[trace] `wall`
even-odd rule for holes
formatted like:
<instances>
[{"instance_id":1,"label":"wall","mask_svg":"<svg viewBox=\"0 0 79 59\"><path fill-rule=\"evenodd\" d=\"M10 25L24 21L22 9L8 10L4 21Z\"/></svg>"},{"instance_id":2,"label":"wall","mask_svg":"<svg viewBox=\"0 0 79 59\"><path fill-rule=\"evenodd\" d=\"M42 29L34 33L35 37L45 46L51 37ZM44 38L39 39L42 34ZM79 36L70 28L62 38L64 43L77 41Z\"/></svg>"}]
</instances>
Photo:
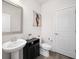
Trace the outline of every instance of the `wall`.
<instances>
[{"instance_id":1,"label":"wall","mask_svg":"<svg viewBox=\"0 0 79 59\"><path fill-rule=\"evenodd\" d=\"M75 58L75 47L76 49L75 43L76 39L75 34L75 20L76 22L75 15L75 0L52 0L42 5L41 11L42 15L42 30L41 34L42 32L42 36L44 40L44 41L51 45L52 45L52 51L56 51L57 52L73 58Z\"/></svg>"},{"instance_id":2,"label":"wall","mask_svg":"<svg viewBox=\"0 0 79 59\"><path fill-rule=\"evenodd\" d=\"M33 34L33 37L35 37L40 34L40 30L42 30L38 27L33 27L33 10L39 13L40 13L40 6L36 1L32 0L20 0L20 2L17 1L19 0L15 1L17 0L12 0L12 2L13 2L23 7L23 33L17 34L11 34L3 35L2 37L2 41L5 42L9 40L16 38L14 37L21 38L27 38L27 37L29 33ZM10 59L10 54L8 54L3 51L2 54L3 59ZM21 49L20 55L20 59L22 59L22 51ZM5 0L9 2L11 2L9 0Z\"/></svg>"}]
</instances>

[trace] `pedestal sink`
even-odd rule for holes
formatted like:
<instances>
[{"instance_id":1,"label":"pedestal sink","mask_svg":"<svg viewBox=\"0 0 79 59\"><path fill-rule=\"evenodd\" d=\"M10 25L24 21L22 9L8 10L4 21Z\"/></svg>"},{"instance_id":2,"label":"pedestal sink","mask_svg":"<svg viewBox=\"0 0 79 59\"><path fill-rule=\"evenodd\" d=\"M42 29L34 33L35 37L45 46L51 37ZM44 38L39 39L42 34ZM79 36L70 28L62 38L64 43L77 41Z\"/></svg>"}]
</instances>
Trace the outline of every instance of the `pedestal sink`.
<instances>
[{"instance_id":1,"label":"pedestal sink","mask_svg":"<svg viewBox=\"0 0 79 59\"><path fill-rule=\"evenodd\" d=\"M10 53L11 53L11 59L19 59L19 50L23 48L25 46L26 42L24 39L18 39L14 41L9 41L2 44L2 48L5 52Z\"/></svg>"}]
</instances>

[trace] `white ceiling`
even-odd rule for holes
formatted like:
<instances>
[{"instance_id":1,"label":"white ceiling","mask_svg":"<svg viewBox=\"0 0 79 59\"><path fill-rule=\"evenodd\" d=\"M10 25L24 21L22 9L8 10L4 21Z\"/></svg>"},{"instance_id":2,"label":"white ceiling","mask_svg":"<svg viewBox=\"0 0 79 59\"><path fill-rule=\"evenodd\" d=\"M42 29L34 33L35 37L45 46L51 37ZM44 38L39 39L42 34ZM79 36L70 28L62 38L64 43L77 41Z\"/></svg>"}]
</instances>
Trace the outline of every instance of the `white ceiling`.
<instances>
[{"instance_id":1,"label":"white ceiling","mask_svg":"<svg viewBox=\"0 0 79 59\"><path fill-rule=\"evenodd\" d=\"M50 0L36 0L39 4L43 4L47 2L48 1Z\"/></svg>"}]
</instances>

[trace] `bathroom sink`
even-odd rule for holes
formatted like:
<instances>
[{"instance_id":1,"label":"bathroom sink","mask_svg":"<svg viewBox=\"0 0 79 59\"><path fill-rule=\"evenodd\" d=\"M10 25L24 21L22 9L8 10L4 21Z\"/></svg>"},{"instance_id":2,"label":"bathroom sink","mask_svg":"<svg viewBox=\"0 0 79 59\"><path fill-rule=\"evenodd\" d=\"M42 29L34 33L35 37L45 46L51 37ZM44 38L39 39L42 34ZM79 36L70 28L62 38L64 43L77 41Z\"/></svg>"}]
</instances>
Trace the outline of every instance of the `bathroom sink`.
<instances>
[{"instance_id":1,"label":"bathroom sink","mask_svg":"<svg viewBox=\"0 0 79 59\"><path fill-rule=\"evenodd\" d=\"M24 47L26 43L27 42L23 39L18 39L14 41L10 41L3 43L2 48L5 52L10 53L18 51Z\"/></svg>"}]
</instances>

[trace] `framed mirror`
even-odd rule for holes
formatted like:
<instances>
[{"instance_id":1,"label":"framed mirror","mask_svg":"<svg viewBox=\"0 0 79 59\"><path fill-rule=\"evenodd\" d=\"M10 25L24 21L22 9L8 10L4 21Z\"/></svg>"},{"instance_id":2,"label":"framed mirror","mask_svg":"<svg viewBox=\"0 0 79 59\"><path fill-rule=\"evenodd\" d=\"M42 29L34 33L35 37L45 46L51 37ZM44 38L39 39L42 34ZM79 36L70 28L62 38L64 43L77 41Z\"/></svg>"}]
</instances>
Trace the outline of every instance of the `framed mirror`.
<instances>
[{"instance_id":1,"label":"framed mirror","mask_svg":"<svg viewBox=\"0 0 79 59\"><path fill-rule=\"evenodd\" d=\"M22 33L23 29L23 11L22 7L19 6L13 3L8 2L4 1L2 1L2 32L3 34L7 34L12 33L10 34L15 33Z\"/></svg>"}]
</instances>

